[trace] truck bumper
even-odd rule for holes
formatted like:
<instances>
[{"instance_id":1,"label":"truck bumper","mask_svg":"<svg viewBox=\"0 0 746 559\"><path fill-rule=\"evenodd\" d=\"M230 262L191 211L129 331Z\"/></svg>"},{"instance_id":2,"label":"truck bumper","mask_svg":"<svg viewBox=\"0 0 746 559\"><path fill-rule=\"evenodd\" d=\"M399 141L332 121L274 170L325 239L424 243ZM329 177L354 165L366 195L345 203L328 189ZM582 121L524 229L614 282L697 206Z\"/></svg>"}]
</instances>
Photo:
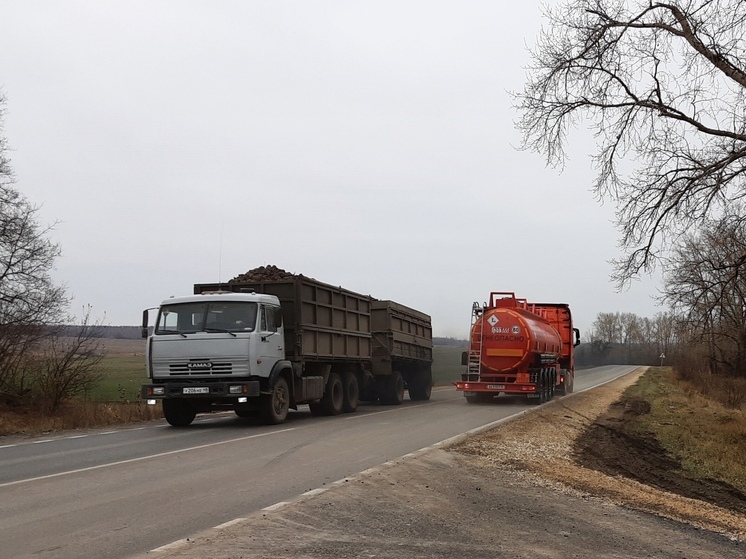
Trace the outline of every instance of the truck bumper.
<instances>
[{"instance_id":1,"label":"truck bumper","mask_svg":"<svg viewBox=\"0 0 746 559\"><path fill-rule=\"evenodd\" d=\"M197 383L193 382L187 383L172 382L142 385L141 390L141 396L144 400L178 398L191 398L208 400L244 397L258 397L260 393L260 383L257 379L250 381L216 382Z\"/></svg>"},{"instance_id":2,"label":"truck bumper","mask_svg":"<svg viewBox=\"0 0 746 559\"><path fill-rule=\"evenodd\" d=\"M474 381L457 381L453 383L458 391L475 394L478 393L491 393L496 394L500 393L507 394L520 394L529 395L538 393L538 386L533 383L501 383Z\"/></svg>"}]
</instances>

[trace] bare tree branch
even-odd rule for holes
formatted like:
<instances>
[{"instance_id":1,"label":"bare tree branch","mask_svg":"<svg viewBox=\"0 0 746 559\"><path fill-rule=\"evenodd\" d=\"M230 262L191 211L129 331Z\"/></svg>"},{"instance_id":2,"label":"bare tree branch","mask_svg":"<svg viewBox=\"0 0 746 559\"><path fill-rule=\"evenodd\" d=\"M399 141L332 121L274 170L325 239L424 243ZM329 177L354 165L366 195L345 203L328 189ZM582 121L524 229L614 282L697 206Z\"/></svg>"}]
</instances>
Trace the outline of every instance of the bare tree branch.
<instances>
[{"instance_id":1,"label":"bare tree branch","mask_svg":"<svg viewBox=\"0 0 746 559\"><path fill-rule=\"evenodd\" d=\"M664 252L675 246L680 237L746 195L746 40L746 3L741 0L694 0L663 3L614 0L574 0L546 13L548 22L539 39L523 92L514 96L521 115L517 125L523 134L523 147L544 154L549 165L564 165L569 130L581 123L589 123L597 142L593 160L599 173L593 187L599 198L612 200L617 206L616 220L623 256L615 261L614 277L620 288L643 271L650 271Z\"/></svg>"}]
</instances>

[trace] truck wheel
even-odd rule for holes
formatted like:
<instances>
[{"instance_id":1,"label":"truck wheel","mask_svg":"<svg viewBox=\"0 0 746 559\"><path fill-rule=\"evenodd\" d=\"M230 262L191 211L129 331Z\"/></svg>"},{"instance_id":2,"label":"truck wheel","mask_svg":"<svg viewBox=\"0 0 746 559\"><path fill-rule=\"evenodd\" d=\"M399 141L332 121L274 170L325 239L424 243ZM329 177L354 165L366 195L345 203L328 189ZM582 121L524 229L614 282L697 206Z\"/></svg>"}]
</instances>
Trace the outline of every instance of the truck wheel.
<instances>
[{"instance_id":1,"label":"truck wheel","mask_svg":"<svg viewBox=\"0 0 746 559\"><path fill-rule=\"evenodd\" d=\"M381 403L389 405L399 405L402 403L404 395L404 381L402 375L397 371L393 371L386 380L385 384L384 393L381 399Z\"/></svg>"},{"instance_id":2,"label":"truck wheel","mask_svg":"<svg viewBox=\"0 0 746 559\"><path fill-rule=\"evenodd\" d=\"M318 404L314 404L308 405L314 415L336 415L342 412L344 403L344 388L339 374L335 373L331 373L327 382L324 394Z\"/></svg>"},{"instance_id":3,"label":"truck wheel","mask_svg":"<svg viewBox=\"0 0 746 559\"><path fill-rule=\"evenodd\" d=\"M346 413L354 412L357 408L359 403L359 385L357 377L353 372L344 373L343 380L343 411Z\"/></svg>"},{"instance_id":4,"label":"truck wheel","mask_svg":"<svg viewBox=\"0 0 746 559\"><path fill-rule=\"evenodd\" d=\"M263 421L267 424L271 425L283 423L287 417L289 408L289 391L287 382L284 377L280 376L277 379L271 393L261 395L260 406Z\"/></svg>"},{"instance_id":5,"label":"truck wheel","mask_svg":"<svg viewBox=\"0 0 746 559\"><path fill-rule=\"evenodd\" d=\"M561 395L565 395L569 394L573 392L574 376L574 372L567 370L562 370L561 373L563 377L563 381L557 391Z\"/></svg>"},{"instance_id":6,"label":"truck wheel","mask_svg":"<svg viewBox=\"0 0 746 559\"><path fill-rule=\"evenodd\" d=\"M558 387L557 386L556 392L560 395L566 395L567 393L568 372L565 370L561 370L560 375L564 378Z\"/></svg>"},{"instance_id":7,"label":"truck wheel","mask_svg":"<svg viewBox=\"0 0 746 559\"><path fill-rule=\"evenodd\" d=\"M548 402L550 393L550 381L548 373L545 370L542 376L543 380L542 385L542 403Z\"/></svg>"},{"instance_id":8,"label":"truck wheel","mask_svg":"<svg viewBox=\"0 0 746 559\"><path fill-rule=\"evenodd\" d=\"M547 378L544 370L540 370L539 377L537 386L537 390L538 398L532 398L531 401L533 404L538 405L544 404L547 400Z\"/></svg>"},{"instance_id":9,"label":"truck wheel","mask_svg":"<svg viewBox=\"0 0 746 559\"><path fill-rule=\"evenodd\" d=\"M185 427L191 424L196 415L196 410L190 403L185 400L179 399L162 399L164 416L169 424L175 427Z\"/></svg>"},{"instance_id":10,"label":"truck wheel","mask_svg":"<svg viewBox=\"0 0 746 559\"><path fill-rule=\"evenodd\" d=\"M422 371L413 376L408 384L408 392L411 400L429 400L431 396L432 386L432 373L430 369Z\"/></svg>"}]
</instances>

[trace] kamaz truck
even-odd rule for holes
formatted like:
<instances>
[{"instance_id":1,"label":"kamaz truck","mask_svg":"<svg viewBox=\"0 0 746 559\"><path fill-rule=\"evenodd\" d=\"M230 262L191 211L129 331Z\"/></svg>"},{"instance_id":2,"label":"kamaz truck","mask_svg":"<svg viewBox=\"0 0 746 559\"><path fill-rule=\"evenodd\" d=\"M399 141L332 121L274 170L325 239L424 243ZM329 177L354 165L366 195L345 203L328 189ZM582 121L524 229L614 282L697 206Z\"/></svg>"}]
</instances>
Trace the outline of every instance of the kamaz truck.
<instances>
[{"instance_id":1,"label":"kamaz truck","mask_svg":"<svg viewBox=\"0 0 746 559\"><path fill-rule=\"evenodd\" d=\"M161 401L165 418L172 426L188 426L198 413L231 409L240 417L257 415L269 424L283 423L291 409L307 403L313 415L332 415L355 411L360 401L377 401L383 404L401 404L406 389L411 400L426 400L431 397L432 329L429 315L391 301L382 301L300 275L281 279L250 281L241 280L215 284L194 284L194 295L165 299L157 309L154 325L150 327L150 309L143 312L143 336L147 338L146 358L149 383L142 386L141 395L150 405Z\"/></svg>"}]
</instances>

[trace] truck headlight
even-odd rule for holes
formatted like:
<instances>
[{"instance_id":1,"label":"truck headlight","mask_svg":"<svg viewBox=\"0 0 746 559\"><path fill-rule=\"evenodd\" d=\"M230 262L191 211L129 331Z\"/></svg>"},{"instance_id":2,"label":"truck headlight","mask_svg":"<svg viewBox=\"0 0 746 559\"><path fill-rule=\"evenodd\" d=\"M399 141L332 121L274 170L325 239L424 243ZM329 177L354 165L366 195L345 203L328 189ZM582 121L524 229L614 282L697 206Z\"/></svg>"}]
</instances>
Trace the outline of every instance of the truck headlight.
<instances>
[{"instance_id":1,"label":"truck headlight","mask_svg":"<svg viewBox=\"0 0 746 559\"><path fill-rule=\"evenodd\" d=\"M232 394L241 394L243 390L243 386L239 385L235 385L237 386L230 386L229 389L229 393Z\"/></svg>"},{"instance_id":2,"label":"truck headlight","mask_svg":"<svg viewBox=\"0 0 746 559\"><path fill-rule=\"evenodd\" d=\"M151 395L156 396L161 396L165 395L165 388L163 387L151 387L148 391L150 396Z\"/></svg>"}]
</instances>

